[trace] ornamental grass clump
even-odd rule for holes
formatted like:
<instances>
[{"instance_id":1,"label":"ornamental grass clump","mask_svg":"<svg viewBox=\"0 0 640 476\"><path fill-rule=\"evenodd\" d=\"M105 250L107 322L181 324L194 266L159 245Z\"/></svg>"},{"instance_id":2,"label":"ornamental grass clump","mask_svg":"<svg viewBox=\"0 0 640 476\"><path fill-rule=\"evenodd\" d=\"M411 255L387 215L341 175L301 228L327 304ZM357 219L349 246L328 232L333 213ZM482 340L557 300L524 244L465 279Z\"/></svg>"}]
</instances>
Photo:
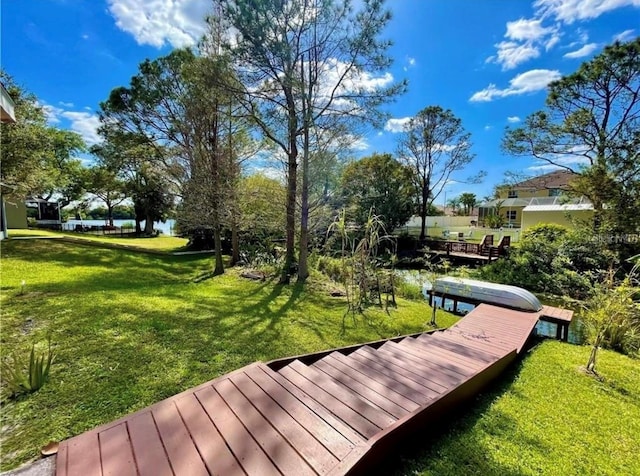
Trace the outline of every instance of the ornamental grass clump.
<instances>
[{"instance_id":1,"label":"ornamental grass clump","mask_svg":"<svg viewBox=\"0 0 640 476\"><path fill-rule=\"evenodd\" d=\"M2 361L2 380L3 386L7 391L10 399L19 395L34 392L41 388L48 381L51 365L54 359L54 353L51 347L51 342L49 338L47 351L40 354L36 354L35 343L32 347L28 358L28 362L24 362L23 358L16 353Z\"/></svg>"}]
</instances>

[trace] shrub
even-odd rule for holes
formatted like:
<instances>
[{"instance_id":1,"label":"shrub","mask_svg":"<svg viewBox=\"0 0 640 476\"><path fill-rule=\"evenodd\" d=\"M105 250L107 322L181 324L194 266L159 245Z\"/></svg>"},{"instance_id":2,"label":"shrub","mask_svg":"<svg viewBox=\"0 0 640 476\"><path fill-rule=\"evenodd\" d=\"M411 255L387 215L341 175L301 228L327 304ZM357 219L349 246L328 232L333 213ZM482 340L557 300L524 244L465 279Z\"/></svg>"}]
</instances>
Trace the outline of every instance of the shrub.
<instances>
[{"instance_id":1,"label":"shrub","mask_svg":"<svg viewBox=\"0 0 640 476\"><path fill-rule=\"evenodd\" d=\"M597 352L600 347L607 347L628 354L637 354L640 346L640 304L632 300L638 293L638 282L636 276L637 266L620 282L616 282L614 272L610 270L604 282L595 284L593 295L587 303L582 316L582 321L585 325L589 342L593 345L587 365L587 370L594 372L597 360Z\"/></svg>"},{"instance_id":2,"label":"shrub","mask_svg":"<svg viewBox=\"0 0 640 476\"><path fill-rule=\"evenodd\" d=\"M408 299L415 300L424 301L424 297L422 293L422 286L416 283L404 281L403 279L399 279L396 284L396 294L401 297Z\"/></svg>"},{"instance_id":3,"label":"shrub","mask_svg":"<svg viewBox=\"0 0 640 476\"><path fill-rule=\"evenodd\" d=\"M481 279L524 287L533 291L564 295L569 295L575 298L586 298L591 292L591 280L600 280L605 270L616 263L616 256L605 248L594 246L588 233L577 231L570 231L561 226L553 224L541 224L526 230L522 236L519 247L512 249L508 259L496 261L480 269L477 274Z\"/></svg>"},{"instance_id":4,"label":"shrub","mask_svg":"<svg viewBox=\"0 0 640 476\"><path fill-rule=\"evenodd\" d=\"M54 358L54 354L49 339L47 352L36 356L35 343L32 347L26 364L15 352L11 358L7 358L2 361L2 380L9 392L10 397L16 396L25 393L30 393L36 391L42 387L48 379L50 368Z\"/></svg>"}]
</instances>

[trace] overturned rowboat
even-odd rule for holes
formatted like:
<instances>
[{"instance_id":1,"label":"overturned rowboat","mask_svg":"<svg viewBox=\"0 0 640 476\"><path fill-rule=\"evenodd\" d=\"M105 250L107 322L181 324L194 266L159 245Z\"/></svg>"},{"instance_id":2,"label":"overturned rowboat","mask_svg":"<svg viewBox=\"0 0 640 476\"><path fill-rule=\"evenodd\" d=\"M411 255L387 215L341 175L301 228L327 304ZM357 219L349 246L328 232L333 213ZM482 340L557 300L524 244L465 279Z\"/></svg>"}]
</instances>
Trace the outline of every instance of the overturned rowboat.
<instances>
[{"instance_id":1,"label":"overturned rowboat","mask_svg":"<svg viewBox=\"0 0 640 476\"><path fill-rule=\"evenodd\" d=\"M486 282L477 280L453 277L445 277L436 279L430 292L426 291L433 300L433 296L458 301L476 305L482 303L492 304L497 306L524 311L533 312L541 311L543 307L537 297L527 290L515 286Z\"/></svg>"}]
</instances>

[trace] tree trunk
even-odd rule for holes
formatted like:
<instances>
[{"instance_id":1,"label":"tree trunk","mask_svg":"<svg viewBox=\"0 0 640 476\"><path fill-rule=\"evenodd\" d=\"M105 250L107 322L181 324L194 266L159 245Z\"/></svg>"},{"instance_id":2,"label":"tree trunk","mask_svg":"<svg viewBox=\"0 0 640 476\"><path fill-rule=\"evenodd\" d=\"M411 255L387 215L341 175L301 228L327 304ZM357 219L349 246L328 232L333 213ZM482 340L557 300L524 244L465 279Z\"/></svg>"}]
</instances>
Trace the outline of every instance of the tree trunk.
<instances>
[{"instance_id":1,"label":"tree trunk","mask_svg":"<svg viewBox=\"0 0 640 476\"><path fill-rule=\"evenodd\" d=\"M308 118L305 118L306 125L304 129L303 142L302 175L301 206L300 240L299 247L298 281L304 282L309 275L308 266L308 253L309 233L308 229L309 209L309 129Z\"/></svg>"},{"instance_id":2,"label":"tree trunk","mask_svg":"<svg viewBox=\"0 0 640 476\"><path fill-rule=\"evenodd\" d=\"M426 224L427 206L429 191L429 187L425 184L422 188L422 192L420 208L421 225L420 242L424 241L426 237Z\"/></svg>"},{"instance_id":3,"label":"tree trunk","mask_svg":"<svg viewBox=\"0 0 640 476\"><path fill-rule=\"evenodd\" d=\"M602 333L597 335L597 336L592 348L586 367L587 371L595 373L595 369L597 357L597 353L602 342Z\"/></svg>"},{"instance_id":4,"label":"tree trunk","mask_svg":"<svg viewBox=\"0 0 640 476\"><path fill-rule=\"evenodd\" d=\"M147 235L152 235L153 233L153 218L148 212L145 219L145 228L144 233Z\"/></svg>"},{"instance_id":5,"label":"tree trunk","mask_svg":"<svg viewBox=\"0 0 640 476\"><path fill-rule=\"evenodd\" d=\"M280 284L289 284L291 273L295 260L295 215L297 188L297 149L295 156L290 154L288 165L287 195L286 212L286 243L285 260L280 279Z\"/></svg>"},{"instance_id":6,"label":"tree trunk","mask_svg":"<svg viewBox=\"0 0 640 476\"><path fill-rule=\"evenodd\" d=\"M114 226L113 217L113 206L109 203L107 203L107 216L108 224L111 228L112 227Z\"/></svg>"},{"instance_id":7,"label":"tree trunk","mask_svg":"<svg viewBox=\"0 0 640 476\"><path fill-rule=\"evenodd\" d=\"M224 273L224 267L222 253L221 232L221 228L219 225L214 227L214 234L215 256L215 265L213 273L214 276L220 275Z\"/></svg>"},{"instance_id":8,"label":"tree trunk","mask_svg":"<svg viewBox=\"0 0 640 476\"><path fill-rule=\"evenodd\" d=\"M232 267L240 261L239 238L237 218L234 216L232 219L231 230L232 250L231 263Z\"/></svg>"}]
</instances>

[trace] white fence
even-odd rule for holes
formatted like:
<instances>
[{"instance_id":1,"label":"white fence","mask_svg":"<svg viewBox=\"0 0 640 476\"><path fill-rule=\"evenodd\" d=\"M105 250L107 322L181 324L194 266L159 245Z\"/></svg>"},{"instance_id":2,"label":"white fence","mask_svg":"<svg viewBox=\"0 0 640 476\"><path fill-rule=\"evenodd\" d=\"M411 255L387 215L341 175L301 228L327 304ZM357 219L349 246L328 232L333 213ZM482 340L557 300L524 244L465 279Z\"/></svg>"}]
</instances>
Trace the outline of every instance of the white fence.
<instances>
[{"instance_id":1,"label":"white fence","mask_svg":"<svg viewBox=\"0 0 640 476\"><path fill-rule=\"evenodd\" d=\"M437 228L460 227L468 227L472 225L472 220L474 225L477 225L478 217L476 216L428 216L426 219L426 226L429 228ZM421 221L420 217L413 216L405 226L409 228L420 227L421 225Z\"/></svg>"}]
</instances>

